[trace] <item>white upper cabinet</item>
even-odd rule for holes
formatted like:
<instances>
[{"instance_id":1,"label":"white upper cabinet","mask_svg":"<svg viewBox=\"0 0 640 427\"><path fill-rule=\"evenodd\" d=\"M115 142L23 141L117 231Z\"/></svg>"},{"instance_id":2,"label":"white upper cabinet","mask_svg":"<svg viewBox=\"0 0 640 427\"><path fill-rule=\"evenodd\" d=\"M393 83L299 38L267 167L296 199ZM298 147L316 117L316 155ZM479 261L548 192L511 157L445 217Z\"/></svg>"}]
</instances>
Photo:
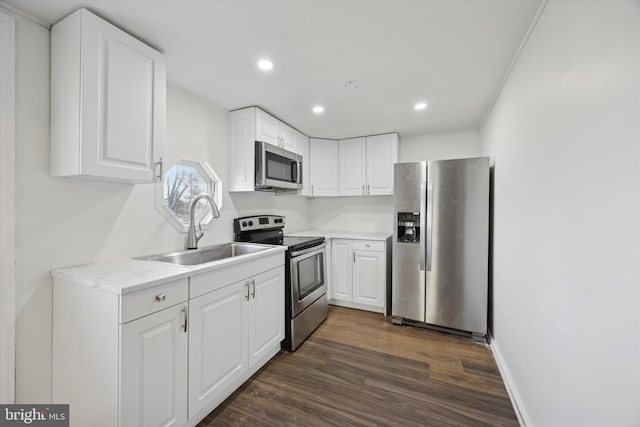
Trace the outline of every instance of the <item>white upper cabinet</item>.
<instances>
[{"instance_id":1,"label":"white upper cabinet","mask_svg":"<svg viewBox=\"0 0 640 427\"><path fill-rule=\"evenodd\" d=\"M309 138L302 134L300 134L297 143L297 151L303 158L302 163L302 167L303 189L299 193L300 195L309 196L311 195L310 174L310 145Z\"/></svg>"},{"instance_id":2,"label":"white upper cabinet","mask_svg":"<svg viewBox=\"0 0 640 427\"><path fill-rule=\"evenodd\" d=\"M293 128L282 122L280 122L279 130L280 146L282 148L289 151L297 152L297 140L299 132Z\"/></svg>"},{"instance_id":3,"label":"white upper cabinet","mask_svg":"<svg viewBox=\"0 0 640 427\"><path fill-rule=\"evenodd\" d=\"M255 140L269 143L277 146L281 146L280 141L280 135L279 131L280 125L280 121L262 110L255 108L256 123Z\"/></svg>"},{"instance_id":4,"label":"white upper cabinet","mask_svg":"<svg viewBox=\"0 0 640 427\"><path fill-rule=\"evenodd\" d=\"M256 140L266 142L277 146L286 150L296 152L296 142L299 132L290 126L267 113L257 108L256 109Z\"/></svg>"},{"instance_id":5,"label":"white upper cabinet","mask_svg":"<svg viewBox=\"0 0 640 427\"><path fill-rule=\"evenodd\" d=\"M393 195L393 165L397 162L398 152L398 133L369 136L366 139L367 186L366 191L367 195Z\"/></svg>"},{"instance_id":6,"label":"white upper cabinet","mask_svg":"<svg viewBox=\"0 0 640 427\"><path fill-rule=\"evenodd\" d=\"M255 148L257 121L256 112L257 108L248 108L231 112L230 116L231 138L231 143L229 148L230 158L230 165L228 189L232 192L237 191L254 191L255 187Z\"/></svg>"},{"instance_id":7,"label":"white upper cabinet","mask_svg":"<svg viewBox=\"0 0 640 427\"><path fill-rule=\"evenodd\" d=\"M369 195L393 195L393 164L397 162L398 140L398 133L388 134L339 140L340 150L340 173L340 196Z\"/></svg>"},{"instance_id":8,"label":"white upper cabinet","mask_svg":"<svg viewBox=\"0 0 640 427\"><path fill-rule=\"evenodd\" d=\"M305 165L308 161L309 156L304 153L308 144L308 137L269 114L255 107L250 107L230 112L231 131L229 191L235 192L240 191L255 191L255 141L263 141L295 153L303 155L303 186L308 179L304 175Z\"/></svg>"},{"instance_id":9,"label":"white upper cabinet","mask_svg":"<svg viewBox=\"0 0 640 427\"><path fill-rule=\"evenodd\" d=\"M366 138L362 137L358 138L347 139L339 141L339 192L340 196L365 195L367 171Z\"/></svg>"},{"instance_id":10,"label":"white upper cabinet","mask_svg":"<svg viewBox=\"0 0 640 427\"><path fill-rule=\"evenodd\" d=\"M338 140L310 138L310 151L309 155L310 159L310 178L311 192L310 196L339 196L338 162L339 154Z\"/></svg>"},{"instance_id":11,"label":"white upper cabinet","mask_svg":"<svg viewBox=\"0 0 640 427\"><path fill-rule=\"evenodd\" d=\"M164 55L85 9L81 9L52 27L51 36L51 175L56 176L73 176L133 183L155 182L162 179L162 152L165 128L165 107L166 73Z\"/></svg>"}]
</instances>

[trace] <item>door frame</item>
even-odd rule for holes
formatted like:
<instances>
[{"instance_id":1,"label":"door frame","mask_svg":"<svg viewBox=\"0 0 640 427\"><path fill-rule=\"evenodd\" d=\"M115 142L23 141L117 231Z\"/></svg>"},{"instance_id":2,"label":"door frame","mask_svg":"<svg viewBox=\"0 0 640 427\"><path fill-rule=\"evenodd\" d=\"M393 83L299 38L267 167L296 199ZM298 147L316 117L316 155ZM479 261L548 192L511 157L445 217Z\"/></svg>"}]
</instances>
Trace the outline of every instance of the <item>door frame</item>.
<instances>
[{"instance_id":1,"label":"door frame","mask_svg":"<svg viewBox=\"0 0 640 427\"><path fill-rule=\"evenodd\" d=\"M15 337L16 309L15 304L16 270L15 225L16 217L15 178L15 19L0 10L0 201L0 343L0 403L15 403Z\"/></svg>"}]
</instances>

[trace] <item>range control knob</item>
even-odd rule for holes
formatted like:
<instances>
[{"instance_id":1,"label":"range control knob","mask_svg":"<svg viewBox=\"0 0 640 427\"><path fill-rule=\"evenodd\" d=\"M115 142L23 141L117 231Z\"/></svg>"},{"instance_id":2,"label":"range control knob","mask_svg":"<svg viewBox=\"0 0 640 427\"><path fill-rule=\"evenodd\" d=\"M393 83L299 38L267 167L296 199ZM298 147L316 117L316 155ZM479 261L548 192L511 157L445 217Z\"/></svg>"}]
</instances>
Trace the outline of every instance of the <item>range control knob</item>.
<instances>
[{"instance_id":1,"label":"range control knob","mask_svg":"<svg viewBox=\"0 0 640 427\"><path fill-rule=\"evenodd\" d=\"M253 226L253 221L249 221L248 224L249 226Z\"/></svg>"},{"instance_id":2,"label":"range control knob","mask_svg":"<svg viewBox=\"0 0 640 427\"><path fill-rule=\"evenodd\" d=\"M247 226L247 222L245 221L243 221L242 224L243 227L246 227Z\"/></svg>"}]
</instances>

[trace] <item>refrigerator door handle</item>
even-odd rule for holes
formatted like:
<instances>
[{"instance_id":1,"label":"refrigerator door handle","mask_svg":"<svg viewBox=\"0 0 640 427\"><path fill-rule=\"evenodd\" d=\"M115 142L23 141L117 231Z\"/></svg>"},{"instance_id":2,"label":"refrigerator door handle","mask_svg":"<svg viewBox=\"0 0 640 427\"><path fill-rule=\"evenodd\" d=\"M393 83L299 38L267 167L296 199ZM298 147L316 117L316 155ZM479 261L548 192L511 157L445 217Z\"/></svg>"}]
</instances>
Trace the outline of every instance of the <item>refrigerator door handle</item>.
<instances>
[{"instance_id":1,"label":"refrigerator door handle","mask_svg":"<svg viewBox=\"0 0 640 427\"><path fill-rule=\"evenodd\" d=\"M426 188L427 184L425 181L421 182L420 197L420 234L419 238L420 244L420 270L423 271L425 270L425 257L426 253L425 248L425 215L427 206L427 192Z\"/></svg>"},{"instance_id":2,"label":"refrigerator door handle","mask_svg":"<svg viewBox=\"0 0 640 427\"><path fill-rule=\"evenodd\" d=\"M428 169L426 199L426 205L426 224L427 222L426 231L426 270L431 272L432 262L432 252L433 230L433 184L431 174L431 165L429 165Z\"/></svg>"}]
</instances>

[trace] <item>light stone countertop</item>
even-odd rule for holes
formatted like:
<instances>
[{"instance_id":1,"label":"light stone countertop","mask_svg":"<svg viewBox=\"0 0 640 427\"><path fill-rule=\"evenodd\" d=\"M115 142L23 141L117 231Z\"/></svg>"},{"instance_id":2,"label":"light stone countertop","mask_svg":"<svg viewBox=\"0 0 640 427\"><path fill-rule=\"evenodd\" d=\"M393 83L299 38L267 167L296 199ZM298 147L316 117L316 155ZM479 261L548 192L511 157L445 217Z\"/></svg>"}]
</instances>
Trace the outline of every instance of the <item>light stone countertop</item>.
<instances>
[{"instance_id":1,"label":"light stone countertop","mask_svg":"<svg viewBox=\"0 0 640 427\"><path fill-rule=\"evenodd\" d=\"M308 236L312 237L321 236L327 239L335 238L344 239L367 240L385 240L393 234L390 232L362 232L339 230L323 230L311 229L290 233L285 233L285 235L292 236Z\"/></svg>"},{"instance_id":2,"label":"light stone countertop","mask_svg":"<svg viewBox=\"0 0 640 427\"><path fill-rule=\"evenodd\" d=\"M55 279L59 279L94 288L107 292L121 295L137 291L175 280L215 270L246 261L285 252L287 248L283 246L271 246L267 249L249 254L233 257L194 266L183 266L161 262L132 259L101 263L90 264L58 269L51 271L51 276Z\"/></svg>"}]
</instances>

